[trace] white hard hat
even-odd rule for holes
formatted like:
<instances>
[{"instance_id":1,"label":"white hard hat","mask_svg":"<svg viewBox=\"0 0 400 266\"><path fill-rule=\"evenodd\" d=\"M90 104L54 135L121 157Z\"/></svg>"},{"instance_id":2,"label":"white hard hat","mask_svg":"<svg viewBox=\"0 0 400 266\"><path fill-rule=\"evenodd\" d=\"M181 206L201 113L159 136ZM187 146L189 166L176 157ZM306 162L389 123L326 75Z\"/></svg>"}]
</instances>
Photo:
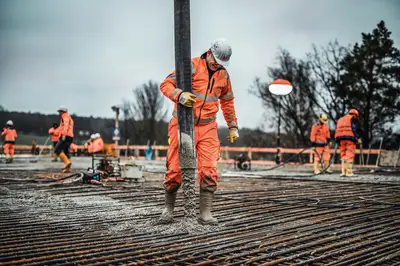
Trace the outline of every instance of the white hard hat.
<instances>
[{"instance_id":1,"label":"white hard hat","mask_svg":"<svg viewBox=\"0 0 400 266\"><path fill-rule=\"evenodd\" d=\"M232 52L231 46L227 40L221 38L216 40L211 43L211 47L210 49L214 57L218 64L225 66L229 66L230 59Z\"/></svg>"},{"instance_id":2,"label":"white hard hat","mask_svg":"<svg viewBox=\"0 0 400 266\"><path fill-rule=\"evenodd\" d=\"M98 133L96 133L95 136L96 138L100 138L102 136Z\"/></svg>"},{"instance_id":3,"label":"white hard hat","mask_svg":"<svg viewBox=\"0 0 400 266\"><path fill-rule=\"evenodd\" d=\"M96 137L96 135L95 134L91 134L90 138L93 139L97 138Z\"/></svg>"},{"instance_id":4,"label":"white hard hat","mask_svg":"<svg viewBox=\"0 0 400 266\"><path fill-rule=\"evenodd\" d=\"M57 111L60 112L67 112L68 111L66 107L62 106L60 106Z\"/></svg>"},{"instance_id":5,"label":"white hard hat","mask_svg":"<svg viewBox=\"0 0 400 266\"><path fill-rule=\"evenodd\" d=\"M6 125L11 126L13 126L13 121L12 120L8 120L6 123Z\"/></svg>"}]
</instances>

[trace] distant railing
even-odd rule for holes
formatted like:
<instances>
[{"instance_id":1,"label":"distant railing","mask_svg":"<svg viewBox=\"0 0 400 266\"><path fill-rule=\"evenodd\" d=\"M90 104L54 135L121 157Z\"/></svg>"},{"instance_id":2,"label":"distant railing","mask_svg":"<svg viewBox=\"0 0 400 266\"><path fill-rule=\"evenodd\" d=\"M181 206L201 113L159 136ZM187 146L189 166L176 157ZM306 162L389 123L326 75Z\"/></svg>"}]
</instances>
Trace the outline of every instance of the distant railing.
<instances>
[{"instance_id":1,"label":"distant railing","mask_svg":"<svg viewBox=\"0 0 400 266\"><path fill-rule=\"evenodd\" d=\"M277 154L280 156L280 161L284 161L286 155L292 156L301 152L304 149L298 148L279 148L279 154L277 148L246 147L242 147L220 146L220 162L234 163L234 155L241 153L246 153L252 160L252 164L269 165L277 164L274 159ZM119 150L119 153L123 158L127 153L128 157L133 157L141 159L145 159L144 152L149 147L145 145L121 145L117 146L114 144L105 144L104 154L114 155L116 150ZM375 164L374 159L384 150L374 149L368 149L364 150L363 149L364 161L366 156L368 158L365 164L368 165L370 161L371 165ZM166 160L166 151L168 150L168 146L158 145L153 145L152 150L154 151L156 160ZM303 159L302 163L312 163L314 159L314 153L312 149L307 149L302 152ZM32 146L26 145L15 145L16 154L24 154L31 153ZM43 149L42 154L51 154L53 147L51 146L37 145L36 149ZM75 155L80 156L84 156L88 154L84 152L84 145L78 145ZM355 152L356 156L362 153L361 152L358 148ZM330 149L329 153L333 154L335 149ZM339 149L337 149L336 154L340 153ZM371 154L374 158L370 158ZM308 157L304 160L304 156ZM254 157L259 157L256 159L252 158Z\"/></svg>"}]
</instances>

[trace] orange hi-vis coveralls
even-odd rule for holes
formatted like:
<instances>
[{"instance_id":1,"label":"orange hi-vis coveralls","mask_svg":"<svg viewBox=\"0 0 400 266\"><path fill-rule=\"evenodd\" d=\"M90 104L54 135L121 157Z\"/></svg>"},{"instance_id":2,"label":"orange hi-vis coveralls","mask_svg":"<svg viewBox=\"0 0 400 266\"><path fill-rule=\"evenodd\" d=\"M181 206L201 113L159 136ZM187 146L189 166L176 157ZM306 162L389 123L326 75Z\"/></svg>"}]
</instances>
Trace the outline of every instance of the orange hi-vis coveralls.
<instances>
[{"instance_id":1,"label":"orange hi-vis coveralls","mask_svg":"<svg viewBox=\"0 0 400 266\"><path fill-rule=\"evenodd\" d=\"M60 126L60 139L65 136L65 141L59 141L55 149L55 154L60 155L63 151L68 158L70 157L69 152L69 148L73 140L74 134L73 132L74 128L74 122L70 115L66 112L64 112L61 117Z\"/></svg>"},{"instance_id":2,"label":"orange hi-vis coveralls","mask_svg":"<svg viewBox=\"0 0 400 266\"><path fill-rule=\"evenodd\" d=\"M57 143L59 139L61 134L60 129L60 127L58 127L56 128L52 127L48 130L48 134L51 135L52 142L56 144Z\"/></svg>"},{"instance_id":3,"label":"orange hi-vis coveralls","mask_svg":"<svg viewBox=\"0 0 400 266\"><path fill-rule=\"evenodd\" d=\"M206 53L200 57L192 58L192 92L196 97L196 101L193 106L194 122L194 139L197 156L198 181L202 189L214 192L217 188L218 175L217 172L217 162L219 159L220 143L218 137L218 129L216 117L220 105L226 122L229 128L238 128L236 113L234 106L234 97L231 86L231 82L227 70L222 67L215 71L209 70L206 60ZM167 154L167 170L164 183L165 190L169 192L173 192L178 190L182 181L182 174L180 169L179 156L178 124L177 113L177 106L179 97L182 90L176 87L176 75L174 70L160 85L160 89L163 94L175 103L173 117L169 124L168 135L170 143Z\"/></svg>"},{"instance_id":4,"label":"orange hi-vis coveralls","mask_svg":"<svg viewBox=\"0 0 400 266\"><path fill-rule=\"evenodd\" d=\"M315 147L315 160L320 163L320 156L322 157L323 161L329 161L330 157L328 143L330 140L330 132L327 124L321 123L319 120L317 123L312 126L311 130L310 139L312 143L312 146Z\"/></svg>"},{"instance_id":5,"label":"orange hi-vis coveralls","mask_svg":"<svg viewBox=\"0 0 400 266\"><path fill-rule=\"evenodd\" d=\"M16 130L12 127L6 127L8 128L3 128L2 134L0 135L4 136L5 139L3 145L4 153L6 156L7 157L13 158L14 154L14 147L15 141L18 136Z\"/></svg>"},{"instance_id":6,"label":"orange hi-vis coveralls","mask_svg":"<svg viewBox=\"0 0 400 266\"><path fill-rule=\"evenodd\" d=\"M91 148L91 152L93 153L97 153L103 151L104 147L104 142L102 138L100 137L98 138L97 138L92 142L90 146L92 146Z\"/></svg>"},{"instance_id":7,"label":"orange hi-vis coveralls","mask_svg":"<svg viewBox=\"0 0 400 266\"><path fill-rule=\"evenodd\" d=\"M339 148L340 150L340 156L341 160L345 160L349 162L353 162L356 148L356 143L359 137L357 130L357 118L353 115L347 114L338 120L335 133L335 138L337 142L340 142Z\"/></svg>"}]
</instances>

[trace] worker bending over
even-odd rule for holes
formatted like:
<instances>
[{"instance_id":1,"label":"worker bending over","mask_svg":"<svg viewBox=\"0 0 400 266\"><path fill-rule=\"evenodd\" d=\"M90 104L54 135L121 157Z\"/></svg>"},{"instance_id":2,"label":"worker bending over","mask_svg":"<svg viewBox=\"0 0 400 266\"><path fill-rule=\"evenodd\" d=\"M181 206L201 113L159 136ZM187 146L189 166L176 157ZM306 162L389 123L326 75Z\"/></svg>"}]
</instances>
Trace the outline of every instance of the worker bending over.
<instances>
[{"instance_id":1,"label":"worker bending over","mask_svg":"<svg viewBox=\"0 0 400 266\"><path fill-rule=\"evenodd\" d=\"M69 150L70 146L73 141L74 133L73 135L74 126L74 122L68 112L66 108L61 106L57 111L58 111L61 119L60 124L60 138L55 148L55 152L59 158L63 161L64 165L62 172L69 172L71 167L72 163L70 159Z\"/></svg>"},{"instance_id":2,"label":"worker bending over","mask_svg":"<svg viewBox=\"0 0 400 266\"><path fill-rule=\"evenodd\" d=\"M357 126L359 115L358 111L355 109L351 109L347 114L339 119L337 123L335 134L335 139L339 144L341 164L342 172L340 176L354 176L352 171L355 152L356 147L356 143L362 144L362 140L359 136L359 134Z\"/></svg>"},{"instance_id":3,"label":"worker bending over","mask_svg":"<svg viewBox=\"0 0 400 266\"><path fill-rule=\"evenodd\" d=\"M237 119L234 104L234 97L228 72L224 67L228 65L232 51L229 43L223 39L218 39L212 43L208 51L200 56L191 59L192 71L192 87L193 93L185 92L176 87L176 72L174 71L161 83L160 89L163 94L175 103L173 116L169 124L168 133L170 144L167 153L167 170L164 183L166 207L160 218L160 222L173 222L173 211L177 193L182 181L182 175L179 160L179 149L177 104L193 108L194 118L194 140L197 157L198 179L200 186L200 211L199 222L206 224L217 224L217 220L211 214L213 196L218 184L217 163L219 159L220 147L216 117L220 104L225 119L230 130L229 139L232 144L239 136Z\"/></svg>"},{"instance_id":4,"label":"worker bending over","mask_svg":"<svg viewBox=\"0 0 400 266\"><path fill-rule=\"evenodd\" d=\"M97 154L101 154L103 152L104 146L104 142L99 133L95 133L97 134L94 134L94 139L92 145L92 153Z\"/></svg>"},{"instance_id":5,"label":"worker bending over","mask_svg":"<svg viewBox=\"0 0 400 266\"><path fill-rule=\"evenodd\" d=\"M6 157L6 163L13 163L15 139L16 140L18 136L13 124L13 121L10 120L6 122L6 126L3 130L1 135L4 137L3 150Z\"/></svg>"},{"instance_id":6,"label":"worker bending over","mask_svg":"<svg viewBox=\"0 0 400 266\"><path fill-rule=\"evenodd\" d=\"M332 173L328 166L329 166L330 156L329 149L330 137L331 139L329 128L327 124L328 118L326 114L321 114L317 123L312 125L310 137L311 143L314 150L314 174L319 174L320 170L321 160L323 161L324 168L327 173Z\"/></svg>"},{"instance_id":7,"label":"worker bending over","mask_svg":"<svg viewBox=\"0 0 400 266\"><path fill-rule=\"evenodd\" d=\"M48 133L51 137L53 145L53 158L52 162L56 162L57 160L57 154L55 152L55 148L60 138L60 128L58 123L53 123L53 125L48 131Z\"/></svg>"}]
</instances>

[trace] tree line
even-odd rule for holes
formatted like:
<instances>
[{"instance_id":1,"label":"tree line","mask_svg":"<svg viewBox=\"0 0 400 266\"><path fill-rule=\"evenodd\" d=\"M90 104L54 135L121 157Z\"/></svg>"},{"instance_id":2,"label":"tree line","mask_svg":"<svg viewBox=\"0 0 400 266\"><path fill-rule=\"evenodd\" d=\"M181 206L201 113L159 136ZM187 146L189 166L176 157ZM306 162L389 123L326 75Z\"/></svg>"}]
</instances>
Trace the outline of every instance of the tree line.
<instances>
[{"instance_id":1,"label":"tree line","mask_svg":"<svg viewBox=\"0 0 400 266\"><path fill-rule=\"evenodd\" d=\"M387 28L384 21L380 21L371 33L362 33L360 42L346 46L341 45L337 40L331 41L325 46L319 47L313 45L311 51L306 53L304 57L299 59L294 57L286 49L280 48L276 57L278 63L267 70L268 82L261 82L260 78L256 78L254 83L249 92L261 99L265 108L275 114L275 120L280 106L282 118L282 126L285 132L290 132L293 137L286 145L298 147L309 145L309 136L311 125L317 121L320 113L326 113L330 119L330 128L334 129L337 120L352 108L356 108L360 114L359 126L364 148L377 143L382 136L385 140L384 145L389 148L398 148L400 137L398 132L393 132L400 115L400 52L390 37L391 33ZM268 84L273 80L279 78L289 80L293 86L292 94L285 96L274 96L268 90Z\"/></svg>"}]
</instances>

